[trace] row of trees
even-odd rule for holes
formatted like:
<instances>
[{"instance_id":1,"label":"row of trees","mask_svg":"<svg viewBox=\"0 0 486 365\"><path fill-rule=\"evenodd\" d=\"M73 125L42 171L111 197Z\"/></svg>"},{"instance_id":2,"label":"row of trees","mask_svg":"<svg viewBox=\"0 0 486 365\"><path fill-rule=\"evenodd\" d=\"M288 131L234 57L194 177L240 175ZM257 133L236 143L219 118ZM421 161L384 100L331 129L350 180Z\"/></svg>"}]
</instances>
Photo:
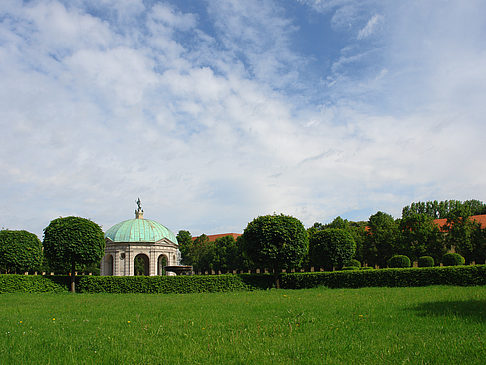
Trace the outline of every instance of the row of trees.
<instances>
[{"instance_id":1,"label":"row of trees","mask_svg":"<svg viewBox=\"0 0 486 365\"><path fill-rule=\"evenodd\" d=\"M100 226L88 219L77 217L55 218L44 230L44 238L42 243L35 234L24 231L16 231L4 230L0 231L0 271L10 273L40 271L53 271L71 274L71 291L75 292L75 271L83 271L95 267L99 267L99 263L104 255L105 243L103 231Z\"/></svg>"},{"instance_id":2,"label":"row of trees","mask_svg":"<svg viewBox=\"0 0 486 365\"><path fill-rule=\"evenodd\" d=\"M414 203L410 206L403 209L404 215L399 219L395 219L389 214L381 212L371 215L368 221L352 222L338 217L328 224L316 223L306 231L308 248L301 247L305 252L300 260L294 260L287 251L304 239L295 233L303 229L302 223L294 218L285 216L266 216L257 218L247 226L242 237L235 241L231 236L221 238L215 242L209 242L208 236L202 235L193 241L189 231L180 231L177 237L180 245L183 263L193 265L196 271L213 270L245 270L257 267L278 270L283 265L297 269L315 266L330 269L345 266L352 258L370 266L386 267L389 259L395 255L406 255L412 262L423 256L432 256L436 264L440 263L443 256L447 251L454 250L465 257L467 263L484 263L486 259L486 229L469 217L478 213L485 206L482 202L471 200L464 203L457 201ZM439 214L428 212L422 212L419 206L440 207L447 210L447 214L443 211L440 216L447 220L441 227L433 218ZM266 256L281 259L271 261ZM276 244L275 240L283 242L280 246ZM292 236L287 230L293 231Z\"/></svg>"},{"instance_id":3,"label":"row of trees","mask_svg":"<svg viewBox=\"0 0 486 365\"><path fill-rule=\"evenodd\" d=\"M402 218L418 214L425 214L434 219L445 219L458 210L463 210L467 211L469 215L479 215L486 214L486 204L478 200L468 200L463 202L458 200L447 200L438 202L436 199L435 201L419 202L415 202L410 205L403 208L402 211Z\"/></svg>"},{"instance_id":4,"label":"row of trees","mask_svg":"<svg viewBox=\"0 0 486 365\"><path fill-rule=\"evenodd\" d=\"M440 227L434 220L434 214L418 212L413 203L402 217L396 220L388 213L378 212L371 216L367 222L351 222L338 217L328 224L316 223L307 230L297 218L284 215L271 215L259 217L248 224L242 236L235 241L231 236L221 238L212 243L204 234L193 241L189 231L179 231L177 236L184 264L193 265L196 271L266 268L276 272L286 269L316 266L329 269L343 267L352 259L374 266L384 267L393 255L406 255L413 261L424 255L432 256L437 264L448 250L453 249L463 256L467 262L485 263L486 259L486 229L469 217L485 204L475 201L467 201L450 210L451 204L447 202L426 202L425 206L447 206L449 210L444 224ZM104 254L105 244L101 228L92 221L77 216L54 219L45 229L42 245L36 236L28 232L4 230L0 232L0 270L7 272L33 271L45 265L56 272L72 272L72 290L74 290L74 271L85 270L88 265L98 265Z\"/></svg>"}]
</instances>

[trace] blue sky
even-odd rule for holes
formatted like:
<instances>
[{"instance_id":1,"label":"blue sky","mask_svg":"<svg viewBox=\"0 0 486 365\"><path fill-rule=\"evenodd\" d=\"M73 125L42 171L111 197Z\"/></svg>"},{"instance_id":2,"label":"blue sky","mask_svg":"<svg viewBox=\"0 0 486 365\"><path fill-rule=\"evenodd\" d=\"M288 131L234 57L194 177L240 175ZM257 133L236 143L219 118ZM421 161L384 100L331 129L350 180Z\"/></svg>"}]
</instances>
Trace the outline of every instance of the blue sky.
<instances>
[{"instance_id":1,"label":"blue sky","mask_svg":"<svg viewBox=\"0 0 486 365\"><path fill-rule=\"evenodd\" d=\"M3 0L0 4L0 185L1 196L0 227L12 229L25 229L42 236L42 231L55 217L73 215L90 218L106 229L117 222L132 218L136 199L140 196L146 217L159 221L172 230L188 229L193 235L241 231L257 215L281 213L297 216L307 227L317 221L327 223L337 216L360 221L381 209L399 218L402 207L418 200L473 199L486 200L486 170L483 156L486 127L486 3L482 1L362 1L346 0L224 1L56 0L34 1Z\"/></svg>"}]
</instances>

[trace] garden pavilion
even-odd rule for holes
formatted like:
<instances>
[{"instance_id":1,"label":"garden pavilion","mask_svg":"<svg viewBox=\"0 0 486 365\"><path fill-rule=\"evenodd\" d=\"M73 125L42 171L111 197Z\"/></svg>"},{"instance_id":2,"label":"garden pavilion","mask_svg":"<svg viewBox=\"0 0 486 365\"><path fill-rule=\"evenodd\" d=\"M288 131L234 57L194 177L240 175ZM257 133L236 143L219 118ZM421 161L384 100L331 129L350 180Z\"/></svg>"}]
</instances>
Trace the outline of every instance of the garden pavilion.
<instances>
[{"instance_id":1,"label":"garden pavilion","mask_svg":"<svg viewBox=\"0 0 486 365\"><path fill-rule=\"evenodd\" d=\"M140 203L140 198L137 202L138 208L135 212L135 219L127 220L116 224L106 231L105 236L106 245L105 254L101 262L100 275L126 276L143 275L149 276L162 275L166 275L165 266L175 266L179 265L180 259L180 254L176 237L173 232L158 222L144 218L142 209Z\"/></svg>"}]
</instances>

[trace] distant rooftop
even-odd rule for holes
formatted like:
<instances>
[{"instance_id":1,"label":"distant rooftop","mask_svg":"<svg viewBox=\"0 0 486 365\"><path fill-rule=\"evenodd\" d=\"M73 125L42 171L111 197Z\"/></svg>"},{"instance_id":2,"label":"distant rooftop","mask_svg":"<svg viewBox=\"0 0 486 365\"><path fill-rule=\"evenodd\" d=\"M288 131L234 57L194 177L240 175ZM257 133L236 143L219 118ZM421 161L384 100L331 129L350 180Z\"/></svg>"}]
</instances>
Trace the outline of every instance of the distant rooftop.
<instances>
[{"instance_id":1,"label":"distant rooftop","mask_svg":"<svg viewBox=\"0 0 486 365\"><path fill-rule=\"evenodd\" d=\"M243 234L237 233L223 233L225 234L221 234L207 235L207 236L210 242L213 242L220 238L227 236L232 236L235 240ZM192 239L193 241L199 237L199 236L197 237L192 237Z\"/></svg>"}]
</instances>

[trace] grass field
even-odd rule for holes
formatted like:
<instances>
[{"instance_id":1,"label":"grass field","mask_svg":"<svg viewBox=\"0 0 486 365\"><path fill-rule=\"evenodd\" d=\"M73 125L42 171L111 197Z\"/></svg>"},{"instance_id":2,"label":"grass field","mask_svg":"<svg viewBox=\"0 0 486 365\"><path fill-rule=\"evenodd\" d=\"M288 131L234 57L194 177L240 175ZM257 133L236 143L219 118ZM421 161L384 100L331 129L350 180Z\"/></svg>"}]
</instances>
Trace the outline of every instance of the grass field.
<instances>
[{"instance_id":1,"label":"grass field","mask_svg":"<svg viewBox=\"0 0 486 365\"><path fill-rule=\"evenodd\" d=\"M242 364L407 364L484 364L486 360L486 287L423 287L419 288L390 288L279 290L214 294L161 295L127 294L5 294L0 296L0 364L32 363L37 364L159 364L212 364L219 363Z\"/></svg>"}]
</instances>

